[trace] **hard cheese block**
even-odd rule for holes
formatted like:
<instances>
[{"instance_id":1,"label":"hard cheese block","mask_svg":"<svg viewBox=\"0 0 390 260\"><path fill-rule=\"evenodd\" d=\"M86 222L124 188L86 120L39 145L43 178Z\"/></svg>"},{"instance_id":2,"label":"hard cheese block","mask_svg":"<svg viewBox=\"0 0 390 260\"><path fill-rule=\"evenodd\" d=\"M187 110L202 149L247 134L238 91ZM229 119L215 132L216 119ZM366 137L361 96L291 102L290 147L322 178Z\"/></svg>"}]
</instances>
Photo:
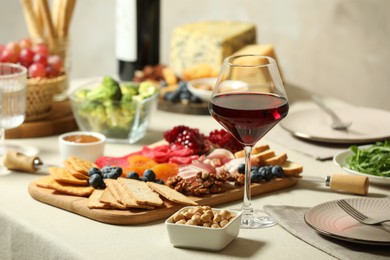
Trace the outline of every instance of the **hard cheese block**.
<instances>
[{"instance_id":1,"label":"hard cheese block","mask_svg":"<svg viewBox=\"0 0 390 260\"><path fill-rule=\"evenodd\" d=\"M236 55L251 54L266 56L273 58L276 62L278 66L281 77L283 78L277 59L273 45L269 44L254 44L252 45L248 45L239 50L232 55ZM256 84L263 83L263 87L262 87L264 91L268 91L269 86L270 85L266 83L270 80L270 76L267 70L263 70L261 74L256 73L256 75L251 75L250 73L244 77L247 77L247 81L250 82L253 80L253 84ZM239 74L241 75L235 75L238 77L243 77L242 73ZM258 62L255 63L258 64ZM249 62L251 61L246 61Z\"/></svg>"},{"instance_id":2,"label":"hard cheese block","mask_svg":"<svg viewBox=\"0 0 390 260\"><path fill-rule=\"evenodd\" d=\"M206 21L188 24L175 28L171 41L170 65L179 76L183 70L199 64L208 64L216 68L220 68L224 58L231 55L235 52L247 45L256 44L256 29L255 25L249 23L233 21Z\"/></svg>"}]
</instances>

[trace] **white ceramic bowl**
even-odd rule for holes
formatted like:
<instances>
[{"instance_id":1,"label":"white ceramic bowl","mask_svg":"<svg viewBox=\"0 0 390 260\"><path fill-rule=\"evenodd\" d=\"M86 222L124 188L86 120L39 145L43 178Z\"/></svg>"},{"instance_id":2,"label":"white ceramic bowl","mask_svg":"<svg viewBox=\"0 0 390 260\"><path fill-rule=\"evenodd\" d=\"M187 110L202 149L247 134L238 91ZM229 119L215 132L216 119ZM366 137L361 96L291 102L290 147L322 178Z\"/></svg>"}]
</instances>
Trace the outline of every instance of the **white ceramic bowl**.
<instances>
[{"instance_id":1,"label":"white ceramic bowl","mask_svg":"<svg viewBox=\"0 0 390 260\"><path fill-rule=\"evenodd\" d=\"M106 139L104 135L99 133L86 131L73 131L75 132L70 132L60 135L58 139L61 159L65 160L69 158L69 156L76 156L90 161L95 162L98 157L104 155L104 151ZM84 140L80 142L80 136Z\"/></svg>"},{"instance_id":2,"label":"white ceramic bowl","mask_svg":"<svg viewBox=\"0 0 390 260\"><path fill-rule=\"evenodd\" d=\"M208 102L210 101L213 90L214 87L217 82L217 78L198 78L200 79L195 79L188 82L187 85L188 90L194 95L195 95L201 98L204 102ZM248 86L248 84L242 81L232 80L226 80L221 83L221 89L229 89L235 91L239 91L246 90Z\"/></svg>"},{"instance_id":3,"label":"white ceramic bowl","mask_svg":"<svg viewBox=\"0 0 390 260\"><path fill-rule=\"evenodd\" d=\"M241 211L227 210L236 216L231 219L227 225L222 228L214 228L191 225L179 224L175 224L173 221L173 217L176 213L184 211L195 207L191 206L188 206L181 209L166 220L165 223L171 244L176 247L198 249L202 250L217 251L222 250L238 236L240 230L241 216ZM213 211L219 211L222 209L213 208Z\"/></svg>"},{"instance_id":4,"label":"white ceramic bowl","mask_svg":"<svg viewBox=\"0 0 390 260\"><path fill-rule=\"evenodd\" d=\"M201 78L197 79L191 80L187 82L187 87L188 89L192 94L197 96L205 102L208 102L210 99L212 94L212 90L215 85L217 81L217 78Z\"/></svg>"}]
</instances>

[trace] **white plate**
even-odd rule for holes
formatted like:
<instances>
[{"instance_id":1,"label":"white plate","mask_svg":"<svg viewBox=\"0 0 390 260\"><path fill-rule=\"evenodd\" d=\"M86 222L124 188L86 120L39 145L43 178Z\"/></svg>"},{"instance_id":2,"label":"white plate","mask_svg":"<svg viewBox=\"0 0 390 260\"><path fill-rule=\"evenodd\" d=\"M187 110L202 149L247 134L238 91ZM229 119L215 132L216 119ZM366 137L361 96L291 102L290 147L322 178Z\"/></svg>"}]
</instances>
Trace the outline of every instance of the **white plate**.
<instances>
[{"instance_id":1,"label":"white plate","mask_svg":"<svg viewBox=\"0 0 390 260\"><path fill-rule=\"evenodd\" d=\"M390 138L390 112L383 110L361 107L344 107L334 107L341 119L353 121L351 127L346 131L334 130L330 127L331 123L331 118L323 111L315 108L306 110L297 111L290 114L280 123L282 127L297 137L314 141L330 143L344 144L371 143Z\"/></svg>"},{"instance_id":2,"label":"white plate","mask_svg":"<svg viewBox=\"0 0 390 260\"><path fill-rule=\"evenodd\" d=\"M359 222L350 216L342 209L337 205L337 201L331 201L316 206L308 210L304 216L306 223L320 233L327 236L339 239L357 243L377 245L390 245L390 222L383 223L382 225L366 225ZM373 217L378 217L390 216L390 198L357 198L355 199L347 199L348 203L349 203L364 214Z\"/></svg>"},{"instance_id":3,"label":"white plate","mask_svg":"<svg viewBox=\"0 0 390 260\"><path fill-rule=\"evenodd\" d=\"M381 184L390 184L390 177L385 177L373 175L365 173L358 172L349 168L347 162L346 163L346 158L354 154L353 153L350 149L349 149L335 155L333 158L333 162L344 170L348 173L355 175L359 175L368 177L370 183ZM372 145L366 145L364 146L360 146L357 148L362 149L367 148L371 146Z\"/></svg>"}]
</instances>

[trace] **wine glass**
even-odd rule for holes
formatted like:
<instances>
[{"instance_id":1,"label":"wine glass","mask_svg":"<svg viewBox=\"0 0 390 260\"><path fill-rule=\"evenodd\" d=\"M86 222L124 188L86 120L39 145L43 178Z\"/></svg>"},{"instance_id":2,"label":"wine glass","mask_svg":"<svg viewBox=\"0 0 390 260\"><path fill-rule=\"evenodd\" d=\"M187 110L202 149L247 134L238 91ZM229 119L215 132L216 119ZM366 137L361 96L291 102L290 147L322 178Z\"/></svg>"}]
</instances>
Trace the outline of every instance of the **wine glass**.
<instances>
[{"instance_id":1,"label":"wine glass","mask_svg":"<svg viewBox=\"0 0 390 260\"><path fill-rule=\"evenodd\" d=\"M244 195L242 207L242 219L241 228L262 228L272 226L277 223L268 216L258 216L258 212L253 209L251 203L251 185L250 174L251 166L250 157L253 146L274 126L287 115L289 108L287 97L279 71L275 60L270 57L250 54L246 55L231 56L225 59L210 100L209 107L210 114L217 121L241 143L244 145L245 157L245 172Z\"/></svg>"},{"instance_id":2,"label":"wine glass","mask_svg":"<svg viewBox=\"0 0 390 260\"><path fill-rule=\"evenodd\" d=\"M6 129L14 128L22 124L25 118L26 102L26 87L27 69L21 65L10 63L0 63L0 156L4 155L9 149L16 149L14 145L8 145L4 142Z\"/></svg>"}]
</instances>

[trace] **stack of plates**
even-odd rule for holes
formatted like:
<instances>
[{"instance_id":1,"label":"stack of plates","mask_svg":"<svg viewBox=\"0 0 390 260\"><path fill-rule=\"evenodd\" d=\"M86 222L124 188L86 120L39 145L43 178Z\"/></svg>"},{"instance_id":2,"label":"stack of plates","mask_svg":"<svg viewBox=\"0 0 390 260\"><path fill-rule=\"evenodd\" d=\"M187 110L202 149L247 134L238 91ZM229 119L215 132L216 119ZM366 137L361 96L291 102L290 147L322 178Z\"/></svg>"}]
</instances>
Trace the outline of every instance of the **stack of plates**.
<instances>
[{"instance_id":1,"label":"stack of plates","mask_svg":"<svg viewBox=\"0 0 390 260\"><path fill-rule=\"evenodd\" d=\"M359 222L350 216L342 209L337 205L337 201L330 201L314 207L308 210L305 215L305 222L320 233L327 236L352 242L375 245L390 245L390 222L387 222L380 225L366 225ZM390 198L358 198L354 199L346 199L347 202L364 214L373 218L388 217L390 216Z\"/></svg>"}]
</instances>

